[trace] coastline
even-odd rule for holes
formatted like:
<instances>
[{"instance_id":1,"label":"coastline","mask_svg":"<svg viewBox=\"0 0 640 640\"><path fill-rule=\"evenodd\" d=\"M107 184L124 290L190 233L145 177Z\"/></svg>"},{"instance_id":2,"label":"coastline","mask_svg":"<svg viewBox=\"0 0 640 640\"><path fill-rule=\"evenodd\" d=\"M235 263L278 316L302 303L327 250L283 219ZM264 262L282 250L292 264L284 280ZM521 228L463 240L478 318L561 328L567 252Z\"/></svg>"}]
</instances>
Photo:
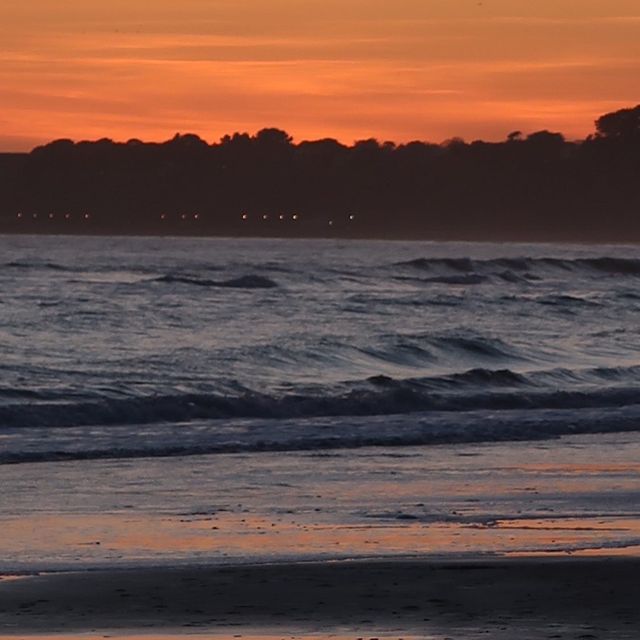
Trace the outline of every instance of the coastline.
<instances>
[{"instance_id":1,"label":"coastline","mask_svg":"<svg viewBox=\"0 0 640 640\"><path fill-rule=\"evenodd\" d=\"M396 233L392 230L371 234L345 234L328 232L304 234L262 233L235 233L227 231L215 232L168 230L147 230L123 231L118 229L54 230L28 230L4 226L0 231L0 237L11 238L52 238L97 239L112 238L117 239L215 241L269 241L298 242L313 241L343 243L409 243L417 245L441 244L454 245L492 245L498 243L527 246L572 247L580 248L589 247L598 247L635 248L640 246L640 237L630 236L608 236L586 237L571 235L558 237L554 236L530 234L524 235L513 233L483 235L473 234L444 234L432 233L424 235L408 233Z\"/></svg>"},{"instance_id":2,"label":"coastline","mask_svg":"<svg viewBox=\"0 0 640 640\"><path fill-rule=\"evenodd\" d=\"M635 433L567 437L551 441L414 447L391 451L381 448L318 452L206 455L190 457L58 462L0 466L0 480L6 492L0 498L2 572L9 573L118 569L159 566L232 565L267 562L338 561L348 558L452 558L553 556L640 555L640 523L637 516L639 436ZM67 487L85 487L70 494Z\"/></svg>"},{"instance_id":3,"label":"coastline","mask_svg":"<svg viewBox=\"0 0 640 640\"><path fill-rule=\"evenodd\" d=\"M640 621L636 589L640 561L639 557L557 558L478 558L471 560L413 559L294 563L216 567L212 566L89 571L50 574L0 581L0 637L23 638L30 635L116 632L116 636L159 634L169 637L196 634L260 637L282 634L291 636L347 637L370 633L390 637L471 638L490 633L491 638L515 639L525 632L527 638L635 638Z\"/></svg>"}]
</instances>

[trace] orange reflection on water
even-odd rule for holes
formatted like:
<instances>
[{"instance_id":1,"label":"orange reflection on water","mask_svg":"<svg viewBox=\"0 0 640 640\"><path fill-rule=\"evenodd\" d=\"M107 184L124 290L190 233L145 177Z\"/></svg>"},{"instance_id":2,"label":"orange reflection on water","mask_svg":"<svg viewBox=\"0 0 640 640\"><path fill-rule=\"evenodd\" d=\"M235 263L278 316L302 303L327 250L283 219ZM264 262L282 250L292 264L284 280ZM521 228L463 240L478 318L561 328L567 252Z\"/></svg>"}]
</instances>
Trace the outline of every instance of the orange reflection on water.
<instances>
[{"instance_id":1,"label":"orange reflection on water","mask_svg":"<svg viewBox=\"0 0 640 640\"><path fill-rule=\"evenodd\" d=\"M0 547L3 557L20 557L33 548L39 553L36 560L45 561L52 558L64 562L103 562L170 559L208 560L212 561L235 558L257 559L295 557L468 554L487 552L500 554L544 552L562 552L578 549L615 549L617 553L637 554L637 542L640 538L640 521L632 518L544 518L500 520L488 523L433 522L385 520L370 523L338 524L317 523L304 514L287 516L279 519L244 513L220 513L205 517L171 517L141 514L134 516L117 514L37 516L2 519L3 537Z\"/></svg>"}]
</instances>

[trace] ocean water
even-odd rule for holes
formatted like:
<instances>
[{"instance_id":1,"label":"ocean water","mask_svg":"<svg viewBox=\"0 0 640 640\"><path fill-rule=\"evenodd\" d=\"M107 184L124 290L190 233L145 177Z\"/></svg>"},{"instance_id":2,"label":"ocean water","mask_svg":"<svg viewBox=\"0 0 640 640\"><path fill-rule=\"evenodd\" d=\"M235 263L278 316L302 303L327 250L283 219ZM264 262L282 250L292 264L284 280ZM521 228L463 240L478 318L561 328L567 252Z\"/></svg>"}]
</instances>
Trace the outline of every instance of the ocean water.
<instances>
[{"instance_id":1,"label":"ocean water","mask_svg":"<svg viewBox=\"0 0 640 640\"><path fill-rule=\"evenodd\" d=\"M312 240L44 237L0 236L0 474L4 489L2 511L16 527L23 518L117 513L210 514L253 500L252 517L274 515L295 494L285 511L331 511L331 523L378 517L409 526L409 521L483 524L523 514L523 508L497 506L477 483L486 469L511 469L510 496L520 480L504 457L513 451L521 468L532 454L541 470L546 455L559 470L558 449L581 458L606 449L609 460L626 446L627 456L614 470L617 491L564 495L563 518L606 514L632 520L638 515L638 469L629 453L638 443L640 420L640 251L637 247ZM422 504L414 494L398 507L398 486L417 486L418 477L451 488L451 464L464 456L481 456L483 462L465 470L461 477L476 487L464 499L477 505L460 517L459 490L441 491L440 519L408 505ZM17 566L47 556L52 562L112 558L95 550L64 556L64 539L47 552L47 525L38 520L9 551ZM193 557L193 548L177 552L171 542L155 554L148 540L118 558ZM361 486L358 499L347 500L361 481L370 488L380 468L387 469L389 484L370 501ZM344 492L332 494L332 510L313 486L330 478ZM559 514L548 502L524 510L532 518ZM387 547L402 553L419 546L416 542L396 543ZM195 555L228 554L206 546ZM568 470L555 484L566 486ZM532 549L531 541L510 550ZM305 546L291 541L282 549Z\"/></svg>"}]
</instances>

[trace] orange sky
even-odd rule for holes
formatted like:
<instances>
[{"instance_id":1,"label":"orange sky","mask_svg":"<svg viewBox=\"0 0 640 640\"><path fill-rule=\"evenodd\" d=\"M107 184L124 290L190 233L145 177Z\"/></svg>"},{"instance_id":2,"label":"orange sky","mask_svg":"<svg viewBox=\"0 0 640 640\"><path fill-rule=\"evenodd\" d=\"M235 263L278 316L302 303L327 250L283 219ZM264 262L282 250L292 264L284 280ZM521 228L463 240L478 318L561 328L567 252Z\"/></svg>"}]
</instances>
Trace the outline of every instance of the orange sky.
<instances>
[{"instance_id":1,"label":"orange sky","mask_svg":"<svg viewBox=\"0 0 640 640\"><path fill-rule=\"evenodd\" d=\"M0 0L0 150L22 150L59 137L165 140L177 132L194 132L211 142L232 131L255 131L269 125L286 129L296 140L335 137L346 143L371 136L400 142L417 139L439 142L450 137L502 139L512 130L560 129L570 137L583 137L593 130L593 119L603 113L640 102L640 0L108 0Z\"/></svg>"}]
</instances>

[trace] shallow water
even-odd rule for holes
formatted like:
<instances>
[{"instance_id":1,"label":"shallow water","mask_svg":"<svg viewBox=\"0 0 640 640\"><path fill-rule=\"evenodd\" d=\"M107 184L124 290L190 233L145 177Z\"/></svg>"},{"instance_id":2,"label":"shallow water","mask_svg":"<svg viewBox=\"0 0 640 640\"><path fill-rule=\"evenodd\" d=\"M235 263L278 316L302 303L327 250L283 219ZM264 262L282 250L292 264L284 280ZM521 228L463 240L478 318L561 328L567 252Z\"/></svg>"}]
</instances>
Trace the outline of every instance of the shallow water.
<instances>
[{"instance_id":1,"label":"shallow water","mask_svg":"<svg viewBox=\"0 0 640 640\"><path fill-rule=\"evenodd\" d=\"M465 557L546 554L640 554L640 437L634 433L567 437L559 441L410 447L397 450L370 448L320 452L251 453L162 458L106 460L11 465L0 468L0 514L2 571L21 571L165 564L224 564L398 556Z\"/></svg>"},{"instance_id":2,"label":"shallow water","mask_svg":"<svg viewBox=\"0 0 640 640\"><path fill-rule=\"evenodd\" d=\"M640 386L640 251L634 247L486 244L139 238L3 237L0 277L0 468L3 571L145 563L226 562L398 555L574 553L638 553L639 534Z\"/></svg>"}]
</instances>

